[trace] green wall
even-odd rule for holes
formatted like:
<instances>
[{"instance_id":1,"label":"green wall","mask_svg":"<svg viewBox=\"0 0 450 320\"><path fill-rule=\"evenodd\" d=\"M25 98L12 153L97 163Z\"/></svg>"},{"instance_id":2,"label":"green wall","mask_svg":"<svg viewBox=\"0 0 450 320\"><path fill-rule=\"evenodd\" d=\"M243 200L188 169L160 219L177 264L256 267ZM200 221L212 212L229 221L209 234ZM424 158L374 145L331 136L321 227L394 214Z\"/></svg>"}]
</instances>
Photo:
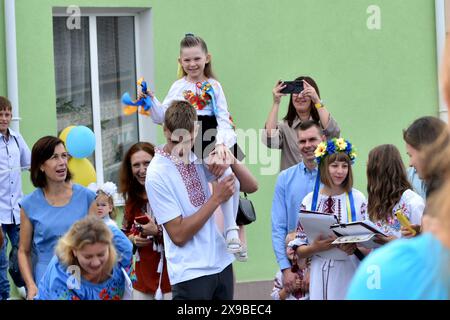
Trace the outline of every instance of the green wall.
<instances>
[{"instance_id":1,"label":"green wall","mask_svg":"<svg viewBox=\"0 0 450 320\"><path fill-rule=\"evenodd\" d=\"M4 10L4 1L2 0L0 2L0 95L6 96L5 95L7 94L6 77L6 58L5 53L6 55L5 49L6 51L5 40L5 30L4 15L5 17Z\"/></svg>"},{"instance_id":2,"label":"green wall","mask_svg":"<svg viewBox=\"0 0 450 320\"><path fill-rule=\"evenodd\" d=\"M341 127L343 136L351 140L357 147L359 156L354 168L356 187L365 193L365 167L368 151L380 143L394 143L405 156L401 130L416 118L425 115L437 115L438 95L436 64L434 2L426 0L249 0L130 0L66 0L16 0L19 71L20 92L22 132L30 146L41 136L56 133L55 87L54 82L51 7L72 5L104 7L127 6L152 7L155 54L155 83L157 96L162 99L175 79L180 40L187 31L203 36L213 57L214 69L225 90L230 110L238 127L245 129L262 129L272 103L272 88L277 79L289 80L303 74L311 75L318 82L323 100ZM238 281L271 279L277 268L271 245L270 210L276 175L260 176L260 164L250 164L250 168L258 178L260 185L259 191L251 197L256 207L259 220L247 228L249 247L249 262L235 264ZM369 15L366 11L369 5L378 5L381 10L381 30L368 30L366 23ZM0 80L4 80L4 27L0 22ZM274 167L278 167L279 151L267 151L258 138L253 147L269 156L278 158ZM284 115L287 104L281 107L280 118ZM6 86L1 82L0 93L5 92ZM3 0L0 0L0 14L3 9Z\"/></svg>"}]
</instances>

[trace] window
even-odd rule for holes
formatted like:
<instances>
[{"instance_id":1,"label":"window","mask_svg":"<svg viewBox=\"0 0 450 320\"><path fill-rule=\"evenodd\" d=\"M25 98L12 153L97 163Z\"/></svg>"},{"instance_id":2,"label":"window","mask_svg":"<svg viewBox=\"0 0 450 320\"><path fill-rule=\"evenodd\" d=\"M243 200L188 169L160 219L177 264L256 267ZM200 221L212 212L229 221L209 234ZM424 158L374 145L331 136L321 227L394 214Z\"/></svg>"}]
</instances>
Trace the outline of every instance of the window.
<instances>
[{"instance_id":1,"label":"window","mask_svg":"<svg viewBox=\"0 0 450 320\"><path fill-rule=\"evenodd\" d=\"M140 54L138 50L147 53L153 49L147 45L140 49L136 44L140 28L149 28L149 9L142 9L140 14L135 12L127 13L99 14L97 8L95 13L82 14L78 29L66 27L67 18L64 8L55 8L53 20L54 53L56 92L56 104L58 132L71 125L85 125L94 131L96 138L96 151L89 159L96 169L98 182L111 181L118 183L118 175L122 159L129 147L140 140L154 142L154 127L144 134L140 134L145 126L147 131L149 126L142 122L149 122L136 114L129 116L123 115L120 98L124 92L129 92L132 96L136 94L136 81L138 77L147 75L146 80L151 83L153 66L142 68L144 72L137 75L137 66L143 66L143 62L139 61ZM150 65L152 56L147 57L145 63ZM145 41L152 40L147 37Z\"/></svg>"}]
</instances>

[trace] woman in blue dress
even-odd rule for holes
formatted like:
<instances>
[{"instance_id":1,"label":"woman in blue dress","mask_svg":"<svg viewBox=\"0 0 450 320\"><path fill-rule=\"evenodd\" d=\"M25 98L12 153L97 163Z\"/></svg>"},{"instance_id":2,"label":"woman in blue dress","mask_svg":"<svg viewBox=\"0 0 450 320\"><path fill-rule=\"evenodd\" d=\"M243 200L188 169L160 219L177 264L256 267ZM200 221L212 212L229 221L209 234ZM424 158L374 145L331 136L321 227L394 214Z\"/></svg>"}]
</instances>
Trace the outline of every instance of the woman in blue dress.
<instances>
[{"instance_id":1,"label":"woman in blue dress","mask_svg":"<svg viewBox=\"0 0 450 320\"><path fill-rule=\"evenodd\" d=\"M130 265L122 259L117 262L117 253L113 243L113 235L109 227L100 219L94 216L90 216L75 223L70 229L58 242L56 248L56 254L51 261L39 284L39 289L35 300L118 300L131 298L131 283L124 269Z\"/></svg>"},{"instance_id":2,"label":"woman in blue dress","mask_svg":"<svg viewBox=\"0 0 450 320\"><path fill-rule=\"evenodd\" d=\"M62 140L52 136L47 136L38 140L32 148L30 176L32 182L36 189L32 193L23 198L20 203L21 209L21 225L18 257L20 270L27 287L27 299L33 299L37 292L37 286L53 256L55 246L59 238L69 230L73 223L85 217L90 210L95 211L95 193L85 187L71 183L71 176L67 165L69 156Z\"/></svg>"}]
</instances>

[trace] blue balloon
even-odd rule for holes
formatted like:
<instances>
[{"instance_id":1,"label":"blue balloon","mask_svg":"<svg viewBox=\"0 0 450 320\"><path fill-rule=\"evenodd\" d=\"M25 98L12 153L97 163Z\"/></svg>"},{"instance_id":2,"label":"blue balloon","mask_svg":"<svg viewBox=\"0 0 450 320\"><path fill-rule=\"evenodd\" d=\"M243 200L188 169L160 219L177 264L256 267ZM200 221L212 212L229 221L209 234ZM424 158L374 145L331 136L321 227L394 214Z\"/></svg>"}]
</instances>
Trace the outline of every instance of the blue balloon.
<instances>
[{"instance_id":1,"label":"blue balloon","mask_svg":"<svg viewBox=\"0 0 450 320\"><path fill-rule=\"evenodd\" d=\"M68 151L72 157L77 158L83 158L88 157L94 152L95 148L95 136L92 130L85 126L77 126L71 130L67 136L66 142L66 146Z\"/></svg>"}]
</instances>

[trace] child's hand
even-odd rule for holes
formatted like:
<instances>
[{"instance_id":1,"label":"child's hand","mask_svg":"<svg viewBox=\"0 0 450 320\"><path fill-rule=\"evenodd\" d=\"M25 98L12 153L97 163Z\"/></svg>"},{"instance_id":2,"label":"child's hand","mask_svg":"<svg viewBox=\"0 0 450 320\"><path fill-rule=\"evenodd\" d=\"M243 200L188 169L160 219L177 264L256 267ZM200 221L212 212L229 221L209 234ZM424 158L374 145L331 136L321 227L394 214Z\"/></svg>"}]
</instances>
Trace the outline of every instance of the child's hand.
<instances>
[{"instance_id":1,"label":"child's hand","mask_svg":"<svg viewBox=\"0 0 450 320\"><path fill-rule=\"evenodd\" d=\"M215 147L214 153L215 153L218 159L224 163L230 163L226 161L229 160L229 154L228 156L229 150L224 144L217 144Z\"/></svg>"},{"instance_id":2,"label":"child's hand","mask_svg":"<svg viewBox=\"0 0 450 320\"><path fill-rule=\"evenodd\" d=\"M215 150L209 154L208 158L207 158L206 162L208 166L208 170L214 175L217 177L221 177L224 173L227 168L231 165L229 164L235 163L229 158L232 157L234 158L229 150L225 147L226 149L225 154L227 155L224 157L220 157L217 151Z\"/></svg>"},{"instance_id":3,"label":"child's hand","mask_svg":"<svg viewBox=\"0 0 450 320\"><path fill-rule=\"evenodd\" d=\"M298 277L298 275L297 274L292 272L290 268L288 268L283 270L283 286L289 293L294 291L296 281Z\"/></svg>"},{"instance_id":4,"label":"child's hand","mask_svg":"<svg viewBox=\"0 0 450 320\"><path fill-rule=\"evenodd\" d=\"M139 88L137 99L138 97L138 100L145 98L148 96L153 99L154 97L154 93L149 90L148 89L146 93L143 93Z\"/></svg>"}]
</instances>

